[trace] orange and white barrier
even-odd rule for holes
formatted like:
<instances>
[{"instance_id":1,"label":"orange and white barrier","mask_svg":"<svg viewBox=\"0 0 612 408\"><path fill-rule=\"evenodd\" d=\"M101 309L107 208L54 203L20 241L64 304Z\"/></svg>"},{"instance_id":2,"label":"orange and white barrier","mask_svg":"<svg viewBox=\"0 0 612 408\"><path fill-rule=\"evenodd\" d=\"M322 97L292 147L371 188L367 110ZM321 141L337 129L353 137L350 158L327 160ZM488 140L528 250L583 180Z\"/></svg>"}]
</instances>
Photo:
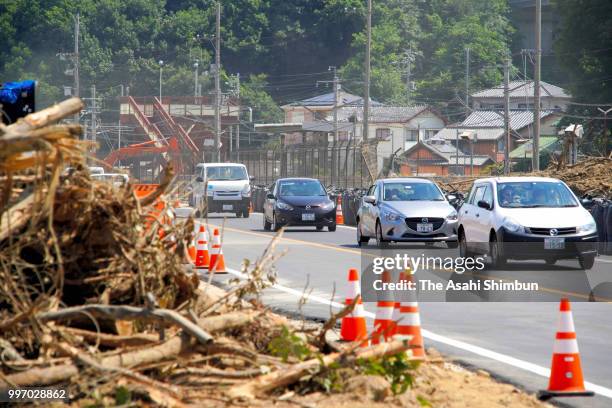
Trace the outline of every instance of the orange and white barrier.
<instances>
[{"instance_id":1,"label":"orange and white barrier","mask_svg":"<svg viewBox=\"0 0 612 408\"><path fill-rule=\"evenodd\" d=\"M223 253L222 251L220 238L219 229L215 228L214 230L212 248L210 256L209 270L214 271L214 273L227 273Z\"/></svg>"},{"instance_id":2,"label":"orange and white barrier","mask_svg":"<svg viewBox=\"0 0 612 408\"><path fill-rule=\"evenodd\" d=\"M412 356L416 358L424 358L425 356L423 338L421 332L421 323L418 303L415 296L414 301L404 301L400 302L399 315L399 319L395 321L396 326L393 339L398 340L409 340L409 345L411 346ZM407 272L400 273L400 281L412 280L408 270Z\"/></svg>"},{"instance_id":3,"label":"orange and white barrier","mask_svg":"<svg viewBox=\"0 0 612 408\"><path fill-rule=\"evenodd\" d=\"M196 250L195 263L196 269L201 270L205 270L209 268L211 259L210 258L208 246L208 235L204 225L200 225L198 234L196 238Z\"/></svg>"},{"instance_id":4,"label":"orange and white barrier","mask_svg":"<svg viewBox=\"0 0 612 408\"><path fill-rule=\"evenodd\" d=\"M338 198L336 210L336 224L339 225L343 225L344 223L344 221L342 209L342 198L341 194Z\"/></svg>"},{"instance_id":5,"label":"orange and white barrier","mask_svg":"<svg viewBox=\"0 0 612 408\"><path fill-rule=\"evenodd\" d=\"M382 339L387 340L392 337L393 316L394 308L396 302L393 299L393 292L386 290L377 291L377 308L374 323L374 332L372 336L372 344L379 344ZM391 283L391 273L385 269L381 276L382 283Z\"/></svg>"},{"instance_id":6,"label":"orange and white barrier","mask_svg":"<svg viewBox=\"0 0 612 408\"><path fill-rule=\"evenodd\" d=\"M593 396L594 393L585 389L575 329L569 299L563 298L560 303L560 314L557 331L553 348L553 353L549 383L547 390L543 390L538 393L538 398L542 400L547 400L553 397L566 396Z\"/></svg>"},{"instance_id":7,"label":"orange and white barrier","mask_svg":"<svg viewBox=\"0 0 612 408\"><path fill-rule=\"evenodd\" d=\"M342 341L357 341L364 340L363 345L367 347L367 337L368 337L363 305L360 297L352 313L346 316L342 319L340 336ZM359 275L357 269L351 268L348 274L348 284L347 293L345 299L345 304L349 305L353 303L357 296L361 294Z\"/></svg>"}]
</instances>

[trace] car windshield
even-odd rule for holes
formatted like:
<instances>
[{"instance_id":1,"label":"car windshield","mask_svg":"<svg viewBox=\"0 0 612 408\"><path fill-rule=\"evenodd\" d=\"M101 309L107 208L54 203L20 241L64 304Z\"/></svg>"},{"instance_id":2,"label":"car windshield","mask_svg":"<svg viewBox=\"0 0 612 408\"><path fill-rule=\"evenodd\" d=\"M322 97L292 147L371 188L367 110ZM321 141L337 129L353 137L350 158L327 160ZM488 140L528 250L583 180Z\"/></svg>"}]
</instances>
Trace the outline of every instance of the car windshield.
<instances>
[{"instance_id":1,"label":"car windshield","mask_svg":"<svg viewBox=\"0 0 612 408\"><path fill-rule=\"evenodd\" d=\"M383 201L444 201L444 198L438 188L431 183L398 182L391 182L389 183L384 183L383 194Z\"/></svg>"},{"instance_id":2,"label":"car windshield","mask_svg":"<svg viewBox=\"0 0 612 408\"><path fill-rule=\"evenodd\" d=\"M302 196L325 196L326 192L320 182L315 180L291 180L289 181L284 181L280 182L279 187L279 197Z\"/></svg>"},{"instance_id":3,"label":"car windshield","mask_svg":"<svg viewBox=\"0 0 612 408\"><path fill-rule=\"evenodd\" d=\"M210 181L221 180L246 180L247 176L246 169L241 166L216 166L212 167L206 167L206 179Z\"/></svg>"},{"instance_id":4,"label":"car windshield","mask_svg":"<svg viewBox=\"0 0 612 408\"><path fill-rule=\"evenodd\" d=\"M497 194L499 205L506 208L525 208L548 207L575 207L579 205L568 188L562 182L506 182L497 184Z\"/></svg>"}]
</instances>

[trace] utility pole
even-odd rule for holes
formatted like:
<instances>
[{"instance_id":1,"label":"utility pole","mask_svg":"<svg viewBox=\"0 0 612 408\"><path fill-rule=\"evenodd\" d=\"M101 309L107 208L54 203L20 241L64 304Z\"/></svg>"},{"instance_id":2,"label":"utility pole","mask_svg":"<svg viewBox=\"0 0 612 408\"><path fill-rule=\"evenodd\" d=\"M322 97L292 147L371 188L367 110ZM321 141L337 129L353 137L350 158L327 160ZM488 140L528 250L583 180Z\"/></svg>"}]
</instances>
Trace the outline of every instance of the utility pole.
<instances>
[{"instance_id":1,"label":"utility pole","mask_svg":"<svg viewBox=\"0 0 612 408\"><path fill-rule=\"evenodd\" d=\"M510 171L510 126L510 112L509 108L510 100L509 82L510 74L509 75L510 67L510 59L511 58L507 57L504 66L504 137L505 141L504 158L504 175L508 175Z\"/></svg>"},{"instance_id":2,"label":"utility pole","mask_svg":"<svg viewBox=\"0 0 612 408\"><path fill-rule=\"evenodd\" d=\"M95 84L91 86L92 102L92 114L91 118L92 124L92 140L95 144L96 143L97 139L97 118L96 97L96 88Z\"/></svg>"},{"instance_id":3,"label":"utility pole","mask_svg":"<svg viewBox=\"0 0 612 408\"><path fill-rule=\"evenodd\" d=\"M604 157L608 157L608 135L607 120L607 116L612 110L612 108L605 110L599 107L598 106L597 110L604 114Z\"/></svg>"},{"instance_id":4,"label":"utility pole","mask_svg":"<svg viewBox=\"0 0 612 408\"><path fill-rule=\"evenodd\" d=\"M163 104L162 99L162 74L164 61L163 60L159 60L159 99L161 104Z\"/></svg>"},{"instance_id":5,"label":"utility pole","mask_svg":"<svg viewBox=\"0 0 612 408\"><path fill-rule=\"evenodd\" d=\"M539 155L540 122L540 86L541 64L541 0L536 0L535 31L535 43L536 47L535 52L534 92L534 133L532 143L532 171L539 171L540 166Z\"/></svg>"},{"instance_id":6,"label":"utility pole","mask_svg":"<svg viewBox=\"0 0 612 408\"><path fill-rule=\"evenodd\" d=\"M220 49L220 36L221 2L217 0L216 21L215 50L215 136L214 143L215 153L214 157L217 162L221 162L220 149L221 124L220 115L221 96L220 79L221 62Z\"/></svg>"},{"instance_id":7,"label":"utility pole","mask_svg":"<svg viewBox=\"0 0 612 408\"><path fill-rule=\"evenodd\" d=\"M75 20L74 43L74 66L73 70L75 91L74 94L75 97L80 97L80 86L79 69L80 65L79 54L79 47L80 25L80 14L78 11ZM79 114L78 111L75 115L75 123L79 124Z\"/></svg>"},{"instance_id":8,"label":"utility pole","mask_svg":"<svg viewBox=\"0 0 612 408\"><path fill-rule=\"evenodd\" d=\"M402 61L406 67L406 84L407 98L407 102L410 103L411 85L411 67L414 60L415 54L412 50L412 45L410 45L409 49L404 51L405 55L404 59Z\"/></svg>"},{"instance_id":9,"label":"utility pole","mask_svg":"<svg viewBox=\"0 0 612 408\"><path fill-rule=\"evenodd\" d=\"M240 75L238 72L236 75L236 93L239 111L238 109L238 123L236 129L236 142L237 160L240 160L240 131L241 119L240 117L242 110L240 99Z\"/></svg>"},{"instance_id":10,"label":"utility pole","mask_svg":"<svg viewBox=\"0 0 612 408\"><path fill-rule=\"evenodd\" d=\"M196 59L194 65L195 70L194 79L194 97L197 98L198 96L198 79L199 71L198 73L199 65L199 59Z\"/></svg>"},{"instance_id":11,"label":"utility pole","mask_svg":"<svg viewBox=\"0 0 612 408\"><path fill-rule=\"evenodd\" d=\"M465 104L469 109L469 87L470 67L470 48L468 47L465 49L466 53L466 79L465 77L466 85L466 89Z\"/></svg>"},{"instance_id":12,"label":"utility pole","mask_svg":"<svg viewBox=\"0 0 612 408\"><path fill-rule=\"evenodd\" d=\"M371 40L371 28L372 6L372 0L368 0L367 7L367 21L366 25L367 39L366 44L365 67L365 84L364 107L363 112L364 116L363 123L363 141L368 141L369 121L370 90L370 62Z\"/></svg>"},{"instance_id":13,"label":"utility pole","mask_svg":"<svg viewBox=\"0 0 612 408\"><path fill-rule=\"evenodd\" d=\"M333 72L333 78L331 81L327 80L321 80L316 82L316 85L323 84L327 84L331 83L333 87L334 91L333 114L333 121L334 139L333 137L334 144L338 142L338 115L337 113L339 105L339 92L341 81L337 74L336 66L329 66L327 70Z\"/></svg>"}]
</instances>

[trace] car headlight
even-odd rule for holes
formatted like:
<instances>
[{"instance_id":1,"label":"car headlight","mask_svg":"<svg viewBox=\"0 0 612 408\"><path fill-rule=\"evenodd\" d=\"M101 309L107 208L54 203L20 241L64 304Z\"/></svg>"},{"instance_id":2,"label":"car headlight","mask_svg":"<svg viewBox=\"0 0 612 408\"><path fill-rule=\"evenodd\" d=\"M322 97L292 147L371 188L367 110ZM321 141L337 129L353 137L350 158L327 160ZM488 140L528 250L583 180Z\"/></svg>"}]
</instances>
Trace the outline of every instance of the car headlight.
<instances>
[{"instance_id":1,"label":"car headlight","mask_svg":"<svg viewBox=\"0 0 612 408\"><path fill-rule=\"evenodd\" d=\"M523 227L518 223L510 218L505 218L503 225L508 231L513 232L518 232Z\"/></svg>"},{"instance_id":2,"label":"car headlight","mask_svg":"<svg viewBox=\"0 0 612 408\"><path fill-rule=\"evenodd\" d=\"M457 220L458 216L457 212L456 211L452 211L446 218L446 219L452 221Z\"/></svg>"},{"instance_id":3,"label":"car headlight","mask_svg":"<svg viewBox=\"0 0 612 408\"><path fill-rule=\"evenodd\" d=\"M336 204L332 201L329 202L324 204L319 207L323 210L328 210L332 209L335 205Z\"/></svg>"},{"instance_id":4,"label":"car headlight","mask_svg":"<svg viewBox=\"0 0 612 408\"><path fill-rule=\"evenodd\" d=\"M577 233L588 233L595 232L596 230L596 224L593 220L588 223L581 226L577 227Z\"/></svg>"},{"instance_id":5,"label":"car headlight","mask_svg":"<svg viewBox=\"0 0 612 408\"><path fill-rule=\"evenodd\" d=\"M399 214L394 212L385 212L384 214L384 218L388 221L394 222L397 221L403 217Z\"/></svg>"},{"instance_id":6,"label":"car headlight","mask_svg":"<svg viewBox=\"0 0 612 408\"><path fill-rule=\"evenodd\" d=\"M242 190L241 192L243 197L249 197L251 194L251 188L250 184L247 184Z\"/></svg>"},{"instance_id":7,"label":"car headlight","mask_svg":"<svg viewBox=\"0 0 612 408\"><path fill-rule=\"evenodd\" d=\"M276 206L278 209L285 210L289 210L287 211L293 210L293 207L290 205L281 201L277 201Z\"/></svg>"}]
</instances>

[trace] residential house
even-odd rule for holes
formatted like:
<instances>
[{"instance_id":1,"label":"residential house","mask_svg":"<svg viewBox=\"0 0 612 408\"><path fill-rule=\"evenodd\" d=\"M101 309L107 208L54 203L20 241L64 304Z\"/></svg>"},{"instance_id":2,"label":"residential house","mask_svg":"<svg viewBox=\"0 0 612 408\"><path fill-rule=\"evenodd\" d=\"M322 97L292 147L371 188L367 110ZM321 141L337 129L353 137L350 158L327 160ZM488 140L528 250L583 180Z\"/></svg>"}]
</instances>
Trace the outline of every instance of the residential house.
<instances>
[{"instance_id":1,"label":"residential house","mask_svg":"<svg viewBox=\"0 0 612 408\"><path fill-rule=\"evenodd\" d=\"M471 152L472 146L470 140L460 138L464 132L469 132L474 135L473 144L474 154L490 156L496 162L503 161L505 149L505 140L504 119L503 112L495 111L473 111L463 122L443 129L437 133L436 138L445 140L457 145L463 152ZM510 115L511 143L510 150L515 149L521 142L531 139L533 131L533 112L521 110L511 110ZM541 124L541 135L556 135L556 126L560 116L552 110L544 110L540 112Z\"/></svg>"},{"instance_id":2,"label":"residential house","mask_svg":"<svg viewBox=\"0 0 612 408\"><path fill-rule=\"evenodd\" d=\"M530 171L532 167L532 142L531 139L510 152L510 158L513 164L512 169L515 171ZM556 136L542 136L539 140L540 164L541 168L545 168L549 165L551 157L552 156L560 154L562 147L562 143L560 138Z\"/></svg>"},{"instance_id":3,"label":"residential house","mask_svg":"<svg viewBox=\"0 0 612 408\"><path fill-rule=\"evenodd\" d=\"M494 163L492 159L486 155L476 155L472 156L465 153L455 147L449 142L436 138L428 140L420 141L413 145L397 158L399 165L399 171L402 176L436 176L459 175L470 175L477 176L485 174L485 169Z\"/></svg>"},{"instance_id":4,"label":"residential house","mask_svg":"<svg viewBox=\"0 0 612 408\"><path fill-rule=\"evenodd\" d=\"M509 109L513 110L522 109L533 110L534 104L534 81L513 81L509 82L510 103ZM471 94L471 103L473 108L477 110L498 110L503 111L504 107L504 87L501 83L500 85ZM541 104L541 109L554 110L566 110L567 104L572 98L564 89L541 80L540 84Z\"/></svg>"},{"instance_id":5,"label":"residential house","mask_svg":"<svg viewBox=\"0 0 612 408\"><path fill-rule=\"evenodd\" d=\"M368 138L378 140L377 151L379 169L383 168L392 153L400 149L400 153L411 147L420 140L427 140L434 137L445 125L445 120L439 113L425 105L408 107L396 106L372 106L369 113ZM338 120L342 123L352 123L354 127L354 133L356 140L361 140L363 136L363 107L345 107L338 110ZM328 117L328 121L332 118Z\"/></svg>"}]
</instances>

